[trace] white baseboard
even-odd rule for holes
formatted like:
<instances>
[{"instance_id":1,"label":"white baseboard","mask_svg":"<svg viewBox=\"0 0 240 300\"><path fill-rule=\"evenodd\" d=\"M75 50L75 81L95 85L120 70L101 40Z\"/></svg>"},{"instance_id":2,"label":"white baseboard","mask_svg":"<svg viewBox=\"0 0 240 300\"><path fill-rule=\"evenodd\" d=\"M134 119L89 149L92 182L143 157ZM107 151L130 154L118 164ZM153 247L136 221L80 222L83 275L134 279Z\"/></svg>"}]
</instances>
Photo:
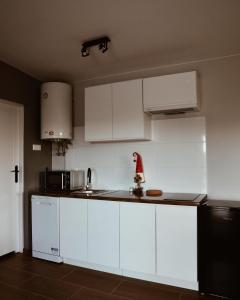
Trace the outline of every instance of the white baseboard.
<instances>
[{"instance_id":1,"label":"white baseboard","mask_svg":"<svg viewBox=\"0 0 240 300\"><path fill-rule=\"evenodd\" d=\"M156 275L130 271L117 268L100 265L95 264L82 261L78 261L76 260L63 258L63 262L68 264L91 269L104 272L120 275L127 277L139 279L148 281L153 282L169 285L177 287L189 289L198 291L198 282L195 282L178 279L174 278L170 278Z\"/></svg>"},{"instance_id":2,"label":"white baseboard","mask_svg":"<svg viewBox=\"0 0 240 300\"><path fill-rule=\"evenodd\" d=\"M198 282L195 282L189 281L173 278L166 277L157 275L149 274L142 273L125 270L122 270L122 275L128 277L140 279L144 280L173 286L183 288L194 290L199 291Z\"/></svg>"},{"instance_id":3,"label":"white baseboard","mask_svg":"<svg viewBox=\"0 0 240 300\"><path fill-rule=\"evenodd\" d=\"M87 268L99 271L115 274L120 275L122 275L122 273L121 269L117 268L100 265L87 262L74 260L72 259L63 258L63 262L67 264L73 265L85 268Z\"/></svg>"}]
</instances>

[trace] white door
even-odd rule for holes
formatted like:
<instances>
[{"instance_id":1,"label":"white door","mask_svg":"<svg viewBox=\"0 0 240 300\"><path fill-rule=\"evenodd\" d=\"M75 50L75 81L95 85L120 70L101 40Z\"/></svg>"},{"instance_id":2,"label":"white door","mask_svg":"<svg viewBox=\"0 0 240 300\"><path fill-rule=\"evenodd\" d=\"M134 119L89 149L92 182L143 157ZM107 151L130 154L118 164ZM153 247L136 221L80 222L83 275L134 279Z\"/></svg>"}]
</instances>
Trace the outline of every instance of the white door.
<instances>
[{"instance_id":1,"label":"white door","mask_svg":"<svg viewBox=\"0 0 240 300\"><path fill-rule=\"evenodd\" d=\"M112 93L111 84L102 85L93 87L86 88L85 91L85 141L97 141L112 140Z\"/></svg>"},{"instance_id":2,"label":"white door","mask_svg":"<svg viewBox=\"0 0 240 300\"><path fill-rule=\"evenodd\" d=\"M111 201L89 200L88 203L88 262L96 264L110 267L119 268L119 203Z\"/></svg>"},{"instance_id":3,"label":"white door","mask_svg":"<svg viewBox=\"0 0 240 300\"><path fill-rule=\"evenodd\" d=\"M60 255L64 258L68 259L72 259L80 261L87 261L87 205L88 199L64 198L60 198Z\"/></svg>"},{"instance_id":4,"label":"white door","mask_svg":"<svg viewBox=\"0 0 240 300\"><path fill-rule=\"evenodd\" d=\"M142 79L137 79L139 80L134 80L116 83L112 84L113 102L113 139L140 139L144 138L144 114L143 110L142 89Z\"/></svg>"},{"instance_id":5,"label":"white door","mask_svg":"<svg viewBox=\"0 0 240 300\"><path fill-rule=\"evenodd\" d=\"M22 225L20 228L20 223L22 223L22 188L23 184L22 179L22 172L23 134L22 127L23 109L19 106L8 103L0 100L0 256L15 251L22 251ZM16 164L20 170L18 183L15 183L15 174L10 171L14 169Z\"/></svg>"},{"instance_id":6,"label":"white door","mask_svg":"<svg viewBox=\"0 0 240 300\"><path fill-rule=\"evenodd\" d=\"M169 205L157 205L156 215L157 245L157 274L161 276L197 283L197 208L191 206Z\"/></svg>"},{"instance_id":7,"label":"white door","mask_svg":"<svg viewBox=\"0 0 240 300\"><path fill-rule=\"evenodd\" d=\"M151 204L129 203L120 203L120 268L128 271L132 271L151 274L155 274L155 205Z\"/></svg>"}]
</instances>

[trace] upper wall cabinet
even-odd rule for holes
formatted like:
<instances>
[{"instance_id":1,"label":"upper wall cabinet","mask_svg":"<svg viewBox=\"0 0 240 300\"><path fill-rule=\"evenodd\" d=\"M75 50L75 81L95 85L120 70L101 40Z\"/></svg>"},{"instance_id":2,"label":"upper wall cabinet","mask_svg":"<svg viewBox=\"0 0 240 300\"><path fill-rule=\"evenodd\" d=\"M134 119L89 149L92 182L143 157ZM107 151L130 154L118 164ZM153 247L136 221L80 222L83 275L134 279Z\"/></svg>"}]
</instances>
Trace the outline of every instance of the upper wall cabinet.
<instances>
[{"instance_id":1,"label":"upper wall cabinet","mask_svg":"<svg viewBox=\"0 0 240 300\"><path fill-rule=\"evenodd\" d=\"M143 110L142 89L142 81L143 80L139 79L112 84L113 116L113 138L121 140L130 139L141 139L150 138L149 133L149 128L145 128L146 126L150 127L149 121L149 115L144 114ZM144 120L147 118L148 120Z\"/></svg>"},{"instance_id":2,"label":"upper wall cabinet","mask_svg":"<svg viewBox=\"0 0 240 300\"><path fill-rule=\"evenodd\" d=\"M100 140L105 141L112 140L112 88L110 83L106 85L102 85L88 88L85 89L85 139L89 141L98 141Z\"/></svg>"},{"instance_id":3,"label":"upper wall cabinet","mask_svg":"<svg viewBox=\"0 0 240 300\"><path fill-rule=\"evenodd\" d=\"M172 111L181 111L198 110L199 106L197 91L197 75L196 71L191 71L193 72L188 72L176 74L147 78L143 80L143 91L144 111L154 113L158 113Z\"/></svg>"},{"instance_id":4,"label":"upper wall cabinet","mask_svg":"<svg viewBox=\"0 0 240 300\"><path fill-rule=\"evenodd\" d=\"M150 116L143 112L142 84L142 79L134 80L110 84L91 87L85 89L85 141L104 141L127 140L149 140L151 136L151 125Z\"/></svg>"}]
</instances>

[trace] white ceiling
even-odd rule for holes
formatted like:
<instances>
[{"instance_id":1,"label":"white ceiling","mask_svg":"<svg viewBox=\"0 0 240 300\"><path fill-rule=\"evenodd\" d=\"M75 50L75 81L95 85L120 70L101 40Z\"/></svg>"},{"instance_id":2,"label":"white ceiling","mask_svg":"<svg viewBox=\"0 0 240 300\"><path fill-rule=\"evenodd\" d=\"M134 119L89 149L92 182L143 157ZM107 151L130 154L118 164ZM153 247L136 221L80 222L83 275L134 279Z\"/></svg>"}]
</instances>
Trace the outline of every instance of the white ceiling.
<instances>
[{"instance_id":1,"label":"white ceiling","mask_svg":"<svg viewBox=\"0 0 240 300\"><path fill-rule=\"evenodd\" d=\"M86 79L150 67L240 53L240 0L235 0L0 0L0 60L8 63L42 80L56 80L79 81ZM92 50L90 56L85 58L81 57L81 43L86 40L107 34L112 40L109 46L109 50L104 55L96 49Z\"/></svg>"}]
</instances>

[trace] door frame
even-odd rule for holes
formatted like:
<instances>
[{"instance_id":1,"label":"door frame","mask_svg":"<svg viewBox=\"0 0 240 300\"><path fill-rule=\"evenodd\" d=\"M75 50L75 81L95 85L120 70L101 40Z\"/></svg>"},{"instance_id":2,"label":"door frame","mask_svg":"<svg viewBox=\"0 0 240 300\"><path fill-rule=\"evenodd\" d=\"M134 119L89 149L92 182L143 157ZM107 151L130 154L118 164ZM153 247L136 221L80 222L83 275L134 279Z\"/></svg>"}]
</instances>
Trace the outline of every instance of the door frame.
<instances>
[{"instance_id":1,"label":"door frame","mask_svg":"<svg viewBox=\"0 0 240 300\"><path fill-rule=\"evenodd\" d=\"M23 252L24 244L24 233L23 216L24 210L23 206L24 200L23 202L24 196L24 105L14 102L2 99L0 99L0 105L2 106L14 108L16 110L17 118L17 149L17 153L16 157L19 162L19 182L16 186L16 206L17 210L16 215L17 220L16 221L16 243L15 247L16 251L14 252Z\"/></svg>"}]
</instances>

